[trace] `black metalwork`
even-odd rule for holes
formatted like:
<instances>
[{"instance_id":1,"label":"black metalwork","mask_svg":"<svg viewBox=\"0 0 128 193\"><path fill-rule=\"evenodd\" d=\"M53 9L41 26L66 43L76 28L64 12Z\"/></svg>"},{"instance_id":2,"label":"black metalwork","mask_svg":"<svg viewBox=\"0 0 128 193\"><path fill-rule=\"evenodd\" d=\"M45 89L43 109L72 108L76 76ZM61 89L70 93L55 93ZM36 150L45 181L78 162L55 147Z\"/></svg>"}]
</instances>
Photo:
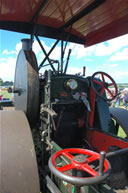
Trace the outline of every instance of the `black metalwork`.
<instances>
[{"instance_id":1,"label":"black metalwork","mask_svg":"<svg viewBox=\"0 0 128 193\"><path fill-rule=\"evenodd\" d=\"M61 73L63 73L63 58L64 54L63 47L63 43L64 43L62 39L61 42Z\"/></svg>"},{"instance_id":2,"label":"black metalwork","mask_svg":"<svg viewBox=\"0 0 128 193\"><path fill-rule=\"evenodd\" d=\"M118 156L122 154L128 153L128 148L124 148L126 149L120 149L113 152L110 152L106 154L106 156L107 158L118 155Z\"/></svg>"},{"instance_id":3,"label":"black metalwork","mask_svg":"<svg viewBox=\"0 0 128 193\"><path fill-rule=\"evenodd\" d=\"M43 66L45 62L48 58L51 53L56 46L60 40L57 40L48 53L44 59L39 66L39 70L40 70L42 66Z\"/></svg>"},{"instance_id":4,"label":"black metalwork","mask_svg":"<svg viewBox=\"0 0 128 193\"><path fill-rule=\"evenodd\" d=\"M117 123L121 126L121 129L122 127L124 131L128 138L128 110L122 108L116 107L117 108L112 107L114 108L109 108L110 113L112 117L116 122Z\"/></svg>"},{"instance_id":5,"label":"black metalwork","mask_svg":"<svg viewBox=\"0 0 128 193\"><path fill-rule=\"evenodd\" d=\"M53 192L55 193L61 193L57 186L56 185L51 179L48 175L46 171L45 172L45 168L41 169L40 168L40 172L43 177L42 179L44 183L45 183L47 187L50 191L51 192L55 191Z\"/></svg>"},{"instance_id":6,"label":"black metalwork","mask_svg":"<svg viewBox=\"0 0 128 193\"><path fill-rule=\"evenodd\" d=\"M71 25L69 30L68 33L69 33L67 37L67 38L64 49L64 54L67 46L67 44L71 35L72 25ZM63 55L63 57L64 57L64 56Z\"/></svg>"},{"instance_id":7,"label":"black metalwork","mask_svg":"<svg viewBox=\"0 0 128 193\"><path fill-rule=\"evenodd\" d=\"M36 24L36 31L35 35L56 39L62 40L66 41L67 39L67 35L68 37L69 32L62 31L58 29L44 25L38 24ZM26 22L18 22L4 21L0 21L0 29L12 31L22 33L28 34L32 34L33 30L33 26L34 24ZM81 38L79 38L75 35L71 34L71 36L69 38L69 42L71 42L85 45L85 39Z\"/></svg>"},{"instance_id":8,"label":"black metalwork","mask_svg":"<svg viewBox=\"0 0 128 193\"><path fill-rule=\"evenodd\" d=\"M41 67L44 67L50 65L53 71L55 72L62 73L66 73L67 69L70 56L71 52L71 49L69 49L67 60L65 65L65 69L64 66L64 61L63 61L66 48L67 43L66 41L65 46L64 48L64 43L62 39L61 44L61 59L60 64L58 60L54 60L49 58L49 56L58 43L59 41L58 39L47 54L45 50L45 49L42 44L39 38L37 37L39 36L35 36L41 48L45 55L45 57L41 63L38 68L40 71ZM56 64L54 63L58 64L58 69L56 70L53 65L54 64ZM44 66L44 64L46 60L48 60L49 64L45 64Z\"/></svg>"},{"instance_id":9,"label":"black metalwork","mask_svg":"<svg viewBox=\"0 0 128 193\"><path fill-rule=\"evenodd\" d=\"M39 36L35 36L42 50L47 58L47 59L49 63L49 64L54 72L56 72L56 71L48 56L45 50L38 37Z\"/></svg>"},{"instance_id":10,"label":"black metalwork","mask_svg":"<svg viewBox=\"0 0 128 193\"><path fill-rule=\"evenodd\" d=\"M70 56L72 50L70 48L69 50L67 60L65 67L64 73L66 74L67 69Z\"/></svg>"}]
</instances>

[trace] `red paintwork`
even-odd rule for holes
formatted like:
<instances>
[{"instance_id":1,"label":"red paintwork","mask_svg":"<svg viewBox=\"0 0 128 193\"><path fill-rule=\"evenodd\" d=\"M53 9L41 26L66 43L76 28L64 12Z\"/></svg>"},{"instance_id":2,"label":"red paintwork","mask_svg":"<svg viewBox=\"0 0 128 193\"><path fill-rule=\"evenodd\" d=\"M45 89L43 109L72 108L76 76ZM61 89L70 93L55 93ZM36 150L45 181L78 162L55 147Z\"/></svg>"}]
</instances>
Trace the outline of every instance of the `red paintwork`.
<instances>
[{"instance_id":1,"label":"red paintwork","mask_svg":"<svg viewBox=\"0 0 128 193\"><path fill-rule=\"evenodd\" d=\"M80 128L84 127L85 123L85 120L84 119L80 119L79 117L78 122L78 128Z\"/></svg>"},{"instance_id":2,"label":"red paintwork","mask_svg":"<svg viewBox=\"0 0 128 193\"><path fill-rule=\"evenodd\" d=\"M72 149L65 149L57 152L53 155L52 159L52 163L57 170L63 173L64 172L69 170L74 169L85 171L91 175L93 177L95 177L99 175L98 172L97 172L90 167L89 164L92 164L90 163L96 160L100 160L100 154L97 153L92 151L83 149L78 149L74 148ZM61 167L57 167L55 163L55 160L59 157L61 156L62 156L66 157L69 161L70 159L70 163L66 165ZM88 156L85 161L86 162L76 162L78 161L74 160L74 156L71 154L79 154L88 155ZM105 158L104 165L104 169L103 173L104 173L108 170L109 166L108 162Z\"/></svg>"},{"instance_id":3,"label":"red paintwork","mask_svg":"<svg viewBox=\"0 0 128 193\"><path fill-rule=\"evenodd\" d=\"M2 95L0 95L0 101L2 101Z\"/></svg>"},{"instance_id":4,"label":"red paintwork","mask_svg":"<svg viewBox=\"0 0 128 193\"><path fill-rule=\"evenodd\" d=\"M68 93L64 91L63 90L60 94L61 97L67 97L68 95Z\"/></svg>"},{"instance_id":5,"label":"red paintwork","mask_svg":"<svg viewBox=\"0 0 128 193\"><path fill-rule=\"evenodd\" d=\"M89 130L89 128L87 132L86 139L87 139L89 144L93 147L95 147L97 152L103 151L108 152L109 145L110 146L117 146L121 148L121 149L128 148L128 142L127 142L122 139L114 137L99 131L95 130Z\"/></svg>"},{"instance_id":6,"label":"red paintwork","mask_svg":"<svg viewBox=\"0 0 128 193\"><path fill-rule=\"evenodd\" d=\"M79 37L81 37L86 41L85 45L88 46L122 35L128 33L128 0L106 0L103 4L73 24L73 27L71 32ZM38 18L34 22L38 24L42 24L56 28L60 28L73 17L83 10L83 9L95 1L91 0L86 1L84 0L49 0L40 13ZM44 0L4 0L0 2L0 21L13 21L26 22L30 22Z\"/></svg>"},{"instance_id":7,"label":"red paintwork","mask_svg":"<svg viewBox=\"0 0 128 193\"><path fill-rule=\"evenodd\" d=\"M90 89L89 93L90 91L89 95L89 99L91 111L89 114L89 127L92 128L93 127L94 117L95 103L95 99L96 95L91 86Z\"/></svg>"}]
</instances>

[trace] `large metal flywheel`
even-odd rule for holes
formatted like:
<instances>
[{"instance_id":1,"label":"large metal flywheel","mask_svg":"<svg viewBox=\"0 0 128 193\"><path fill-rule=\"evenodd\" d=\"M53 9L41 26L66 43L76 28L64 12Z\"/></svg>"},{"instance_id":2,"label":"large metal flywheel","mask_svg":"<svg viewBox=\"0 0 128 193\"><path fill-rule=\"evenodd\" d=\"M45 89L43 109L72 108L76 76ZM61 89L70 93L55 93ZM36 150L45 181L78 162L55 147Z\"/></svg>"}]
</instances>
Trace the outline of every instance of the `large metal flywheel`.
<instances>
[{"instance_id":1,"label":"large metal flywheel","mask_svg":"<svg viewBox=\"0 0 128 193\"><path fill-rule=\"evenodd\" d=\"M22 49L19 54L17 60L15 73L14 88L14 105L16 110L20 110L25 112L30 123L32 123L36 121L38 115L39 109L39 80L38 67L36 57L33 51L29 50L24 50Z\"/></svg>"},{"instance_id":2,"label":"large metal flywheel","mask_svg":"<svg viewBox=\"0 0 128 193\"><path fill-rule=\"evenodd\" d=\"M30 128L24 112L20 111L0 111L0 193L40 193L39 179L35 151L33 142Z\"/></svg>"}]
</instances>

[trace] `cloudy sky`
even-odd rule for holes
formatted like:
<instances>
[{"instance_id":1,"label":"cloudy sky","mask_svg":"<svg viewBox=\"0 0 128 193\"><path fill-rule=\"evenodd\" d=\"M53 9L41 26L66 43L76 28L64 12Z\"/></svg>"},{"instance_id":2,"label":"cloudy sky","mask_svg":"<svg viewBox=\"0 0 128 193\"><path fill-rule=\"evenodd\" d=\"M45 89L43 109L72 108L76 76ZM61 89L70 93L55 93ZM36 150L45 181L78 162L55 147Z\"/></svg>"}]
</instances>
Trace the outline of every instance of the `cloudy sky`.
<instances>
[{"instance_id":1,"label":"cloudy sky","mask_svg":"<svg viewBox=\"0 0 128 193\"><path fill-rule=\"evenodd\" d=\"M93 74L94 72L98 71L102 71L107 73L112 76L117 83L128 83L128 35L127 35L104 42L88 48L85 48L84 46L72 43L68 44L66 53L64 61L66 61L67 55L69 48L73 49L72 50L72 51L69 63L68 72L73 74L77 73L82 72L83 65L84 66L86 66L86 75L89 76ZM18 53L21 48L21 42L20 40L24 38L30 38L26 34L22 34L0 30L0 76L4 81L9 80L14 80L14 76L15 70L16 60ZM36 40L35 40L33 45L33 49L37 57L38 61L38 65L40 64L44 57L43 53L42 53L41 49ZM54 44L55 40L44 38L40 38L40 39L46 50L48 52L52 45ZM51 59L58 59L59 61L60 55L60 45L58 44L56 48L50 56ZM41 68L41 72L45 71Z\"/></svg>"}]
</instances>

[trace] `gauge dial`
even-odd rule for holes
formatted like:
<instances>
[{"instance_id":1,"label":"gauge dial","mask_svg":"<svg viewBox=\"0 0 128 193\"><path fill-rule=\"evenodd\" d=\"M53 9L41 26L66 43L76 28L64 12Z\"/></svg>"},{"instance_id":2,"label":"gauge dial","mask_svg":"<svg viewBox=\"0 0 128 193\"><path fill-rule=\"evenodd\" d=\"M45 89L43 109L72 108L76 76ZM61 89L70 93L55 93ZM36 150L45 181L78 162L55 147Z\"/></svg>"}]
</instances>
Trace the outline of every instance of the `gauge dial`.
<instances>
[{"instance_id":1,"label":"gauge dial","mask_svg":"<svg viewBox=\"0 0 128 193\"><path fill-rule=\"evenodd\" d=\"M78 82L77 81L73 79L69 79L67 82L67 87L73 90L75 90L78 86Z\"/></svg>"}]
</instances>

